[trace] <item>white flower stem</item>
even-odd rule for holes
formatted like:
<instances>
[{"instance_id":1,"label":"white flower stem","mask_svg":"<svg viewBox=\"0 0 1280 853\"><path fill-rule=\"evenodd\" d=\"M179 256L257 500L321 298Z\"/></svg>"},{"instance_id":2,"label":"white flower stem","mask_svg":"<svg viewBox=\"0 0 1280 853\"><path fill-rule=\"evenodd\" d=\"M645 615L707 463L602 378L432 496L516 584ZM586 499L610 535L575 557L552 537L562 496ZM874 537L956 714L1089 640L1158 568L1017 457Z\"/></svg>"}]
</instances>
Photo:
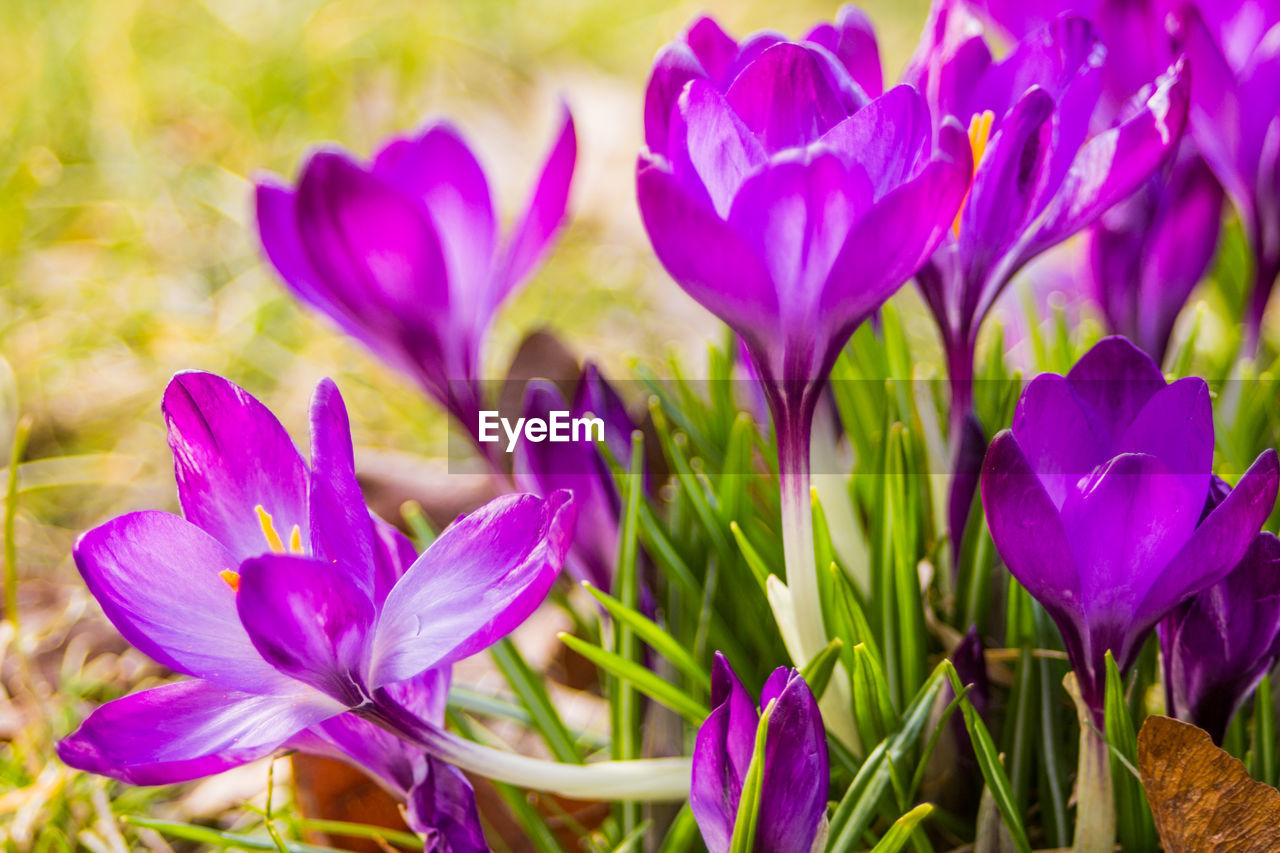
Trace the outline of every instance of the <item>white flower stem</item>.
<instances>
[{"instance_id":1,"label":"white flower stem","mask_svg":"<svg viewBox=\"0 0 1280 853\"><path fill-rule=\"evenodd\" d=\"M1076 827L1072 853L1112 853L1115 847L1116 820L1109 751L1104 736L1098 729L1092 711L1082 697L1074 673L1068 673L1064 681L1064 685L1076 704L1080 729L1079 754L1077 777L1077 808Z\"/></svg>"}]
</instances>

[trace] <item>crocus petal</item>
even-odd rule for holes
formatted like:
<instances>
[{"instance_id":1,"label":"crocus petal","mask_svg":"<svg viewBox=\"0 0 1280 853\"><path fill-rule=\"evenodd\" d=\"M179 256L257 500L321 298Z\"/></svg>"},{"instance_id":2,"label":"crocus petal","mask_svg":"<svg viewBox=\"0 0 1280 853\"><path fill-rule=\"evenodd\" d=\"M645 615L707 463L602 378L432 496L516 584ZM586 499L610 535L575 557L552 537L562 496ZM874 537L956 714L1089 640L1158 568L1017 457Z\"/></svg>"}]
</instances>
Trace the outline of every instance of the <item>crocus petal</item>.
<instances>
[{"instance_id":1,"label":"crocus petal","mask_svg":"<svg viewBox=\"0 0 1280 853\"><path fill-rule=\"evenodd\" d=\"M387 597L374 632L372 673L369 686L374 688L414 676L429 668L449 663L480 651L518 626L542 602L562 565L573 535L574 509L568 492L556 492L544 499L526 495L511 495L496 499L452 525L423 553Z\"/></svg>"},{"instance_id":2,"label":"crocus petal","mask_svg":"<svg viewBox=\"0 0 1280 853\"><path fill-rule=\"evenodd\" d=\"M767 151L774 152L811 143L853 111L847 109L821 61L811 50L793 43L781 43L768 48L739 74L727 91L726 98L744 124L756 134Z\"/></svg>"},{"instance_id":3,"label":"crocus petal","mask_svg":"<svg viewBox=\"0 0 1280 853\"><path fill-rule=\"evenodd\" d=\"M1107 337L1091 348L1068 372L1067 377L1075 394L1093 412L1098 424L1104 428L1111 439L1110 446L1116 442L1152 397L1166 387L1164 376L1151 358L1122 337Z\"/></svg>"},{"instance_id":4,"label":"crocus petal","mask_svg":"<svg viewBox=\"0 0 1280 853\"><path fill-rule=\"evenodd\" d=\"M1280 463L1274 450L1269 449L1259 456L1220 505L1207 515L1134 610L1134 621L1151 626L1182 600L1219 581L1241 560L1253 538L1274 508L1280 476Z\"/></svg>"},{"instance_id":5,"label":"crocus petal","mask_svg":"<svg viewBox=\"0 0 1280 853\"><path fill-rule=\"evenodd\" d=\"M717 652L713 666L712 687L712 702L715 707L699 729L694 747L690 805L706 845L711 853L724 853L729 850L743 783L752 756L758 719L757 708L722 654Z\"/></svg>"},{"instance_id":6,"label":"crocus petal","mask_svg":"<svg viewBox=\"0 0 1280 853\"><path fill-rule=\"evenodd\" d=\"M393 586L419 556L412 542L402 533L392 525L371 513L374 532L374 586L373 601L380 606Z\"/></svg>"},{"instance_id":7,"label":"crocus petal","mask_svg":"<svg viewBox=\"0 0 1280 853\"><path fill-rule=\"evenodd\" d=\"M883 79L878 48L873 26L864 12L852 5L845 5L839 11L835 25L820 24L805 36L804 41L821 45L834 55L868 96L875 98L883 92Z\"/></svg>"},{"instance_id":8,"label":"crocus petal","mask_svg":"<svg viewBox=\"0 0 1280 853\"><path fill-rule=\"evenodd\" d=\"M1028 464L1038 477L1055 506L1061 508L1069 489L1109 455L1114 439L1098 421L1090 408L1077 396L1071 382L1055 374L1040 374L1027 385L1015 408L1012 430Z\"/></svg>"},{"instance_id":9,"label":"crocus petal","mask_svg":"<svg viewBox=\"0 0 1280 853\"><path fill-rule=\"evenodd\" d=\"M298 230L296 193L277 177L267 176L258 180L255 189L255 211L260 241L264 252L283 280L301 299L321 310L349 333L356 335L360 322L343 306L334 300L310 262Z\"/></svg>"},{"instance_id":10,"label":"crocus petal","mask_svg":"<svg viewBox=\"0 0 1280 853\"><path fill-rule=\"evenodd\" d=\"M672 161L675 175L687 186L701 182L718 216L727 218L735 196L745 179L766 161L767 156L758 139L733 111L721 93L705 81L694 80L680 98L678 115L673 121Z\"/></svg>"},{"instance_id":11,"label":"crocus petal","mask_svg":"<svg viewBox=\"0 0 1280 853\"><path fill-rule=\"evenodd\" d=\"M1179 63L1161 78L1139 112L1124 123L1092 138L1082 146L1050 203L1019 249L1019 258L1025 259L1040 253L1090 224L1112 205L1130 195L1172 151L1185 126L1189 96L1189 82L1183 62Z\"/></svg>"},{"instance_id":12,"label":"crocus petal","mask_svg":"<svg viewBox=\"0 0 1280 853\"><path fill-rule=\"evenodd\" d=\"M266 695L236 692L196 679L145 690L100 706L75 732L57 745L60 759L70 766L137 785L171 784L215 774L275 752L292 734L343 709L329 698L302 690L301 695Z\"/></svg>"},{"instance_id":13,"label":"crocus petal","mask_svg":"<svg viewBox=\"0 0 1280 853\"><path fill-rule=\"evenodd\" d=\"M1208 493L1214 446L1212 408L1208 387L1202 379L1189 377L1175 382L1153 395L1120 437L1113 452L1138 452L1150 454L1161 460L1178 479L1196 507L1203 507Z\"/></svg>"},{"instance_id":14,"label":"crocus petal","mask_svg":"<svg viewBox=\"0 0 1280 853\"><path fill-rule=\"evenodd\" d=\"M1012 108L991 140L985 155L976 166L972 187L961 214L959 236L960 250L969 279L984 284L991 278L991 285L967 294L962 309L964 314L982 317L985 307L993 302L1004 282L995 268L1035 213L1035 207L1045 188L1054 105L1050 96L1038 87L1026 92Z\"/></svg>"},{"instance_id":15,"label":"crocus petal","mask_svg":"<svg viewBox=\"0 0 1280 853\"><path fill-rule=\"evenodd\" d=\"M463 301L475 299L487 286L496 245L496 221L489 187L484 171L457 130L445 122L428 127L415 138L394 140L383 148L374 159L372 171L402 192L419 199L439 232L453 299Z\"/></svg>"},{"instance_id":16,"label":"crocus petal","mask_svg":"<svg viewBox=\"0 0 1280 853\"><path fill-rule=\"evenodd\" d=\"M992 440L984 465L981 488L984 511L996 546L1011 574L1045 607L1059 615L1080 613L1083 607L1081 580L1072 550L1057 509L1029 464L1012 432L1002 431Z\"/></svg>"},{"instance_id":17,"label":"crocus petal","mask_svg":"<svg viewBox=\"0 0 1280 853\"><path fill-rule=\"evenodd\" d=\"M757 848L763 850L809 851L812 846L826 812L829 774L829 762L825 730L815 697L799 674L792 671L776 698L762 694L761 704L774 703L766 734L761 799L756 828Z\"/></svg>"},{"instance_id":18,"label":"crocus petal","mask_svg":"<svg viewBox=\"0 0 1280 853\"><path fill-rule=\"evenodd\" d=\"M637 188L640 211L655 252L667 271L695 299L735 329L760 329L765 332L776 327L779 310L778 296L761 259L745 240L718 217L713 209L689 194L671 173L642 157L637 171Z\"/></svg>"},{"instance_id":19,"label":"crocus petal","mask_svg":"<svg viewBox=\"0 0 1280 853\"><path fill-rule=\"evenodd\" d=\"M448 314L450 289L447 263L437 228L422 205L336 151L322 151L314 155L304 169L297 193L299 233L312 265L327 285L331 298L370 327L364 339L379 350L390 345L379 338L405 333L401 329L435 330Z\"/></svg>"},{"instance_id":20,"label":"crocus petal","mask_svg":"<svg viewBox=\"0 0 1280 853\"><path fill-rule=\"evenodd\" d=\"M276 668L351 707L359 706L366 698L361 682L368 654L368 638L375 614L373 605L346 565L291 555L269 555L248 560L240 566L240 588L236 597L240 618L259 653Z\"/></svg>"},{"instance_id":21,"label":"crocus petal","mask_svg":"<svg viewBox=\"0 0 1280 853\"><path fill-rule=\"evenodd\" d=\"M75 561L88 587L112 623L130 643L161 664L181 673L203 678L228 688L252 692L277 689L286 679L257 654L236 612L235 593L218 574L238 565L231 553L204 531L174 515L154 510L123 515L82 535L74 549Z\"/></svg>"},{"instance_id":22,"label":"crocus petal","mask_svg":"<svg viewBox=\"0 0 1280 853\"><path fill-rule=\"evenodd\" d=\"M309 535L307 507L307 473L300 455L275 415L242 388L216 375L186 371L175 376L166 389L162 406L174 459L179 498L186 519L209 533L231 552L235 563L270 549L255 507L262 506L271 516L275 529L286 541L296 524L305 542Z\"/></svg>"},{"instance_id":23,"label":"crocus petal","mask_svg":"<svg viewBox=\"0 0 1280 853\"><path fill-rule=\"evenodd\" d=\"M1076 566L1088 568L1082 575L1083 606L1093 625L1108 623L1128 624L1133 606L1155 582L1163 584L1162 571L1191 535L1203 506L1203 495L1188 494L1181 481L1161 460L1146 454L1124 453L1100 467L1079 487L1070 491L1061 510L1062 525L1075 557Z\"/></svg>"},{"instance_id":24,"label":"crocus petal","mask_svg":"<svg viewBox=\"0 0 1280 853\"><path fill-rule=\"evenodd\" d=\"M430 755L426 755L418 765L418 779L409 793L407 800L407 821L412 829L423 836L427 853L488 853L489 848L485 841L471 784L458 769Z\"/></svg>"},{"instance_id":25,"label":"crocus petal","mask_svg":"<svg viewBox=\"0 0 1280 853\"><path fill-rule=\"evenodd\" d=\"M311 552L318 560L340 563L369 598L373 595L375 584L373 573L375 568L373 530L368 509L355 474L354 457L347 411L337 387L331 380L325 379L317 386L311 405L311 441L312 459L310 488Z\"/></svg>"},{"instance_id":26,"label":"crocus petal","mask_svg":"<svg viewBox=\"0 0 1280 853\"><path fill-rule=\"evenodd\" d=\"M494 294L494 306L531 273L544 256L567 211L570 188L577 156L577 143L574 122L567 106L562 104L558 131L550 151L543 162L535 188L523 214L512 230L506 245L505 265Z\"/></svg>"},{"instance_id":27,"label":"crocus petal","mask_svg":"<svg viewBox=\"0 0 1280 853\"><path fill-rule=\"evenodd\" d=\"M916 87L925 97L940 119L949 115L966 124L975 112L974 94L992 62L992 56L982 36L983 28L970 9L970 4L948 0L931 3L929 17L922 34L921 41L903 73L901 81Z\"/></svg>"},{"instance_id":28,"label":"crocus petal","mask_svg":"<svg viewBox=\"0 0 1280 853\"><path fill-rule=\"evenodd\" d=\"M854 222L871 206L872 188L860 168L847 169L838 156L825 152L804 160L788 159L773 162L746 180L737 194L729 218L729 226L745 237L757 256L764 258L769 274L779 294L786 294L780 303L784 326L795 328L802 325L810 334L826 281ZM877 293L868 296L879 303L884 297ZM874 260L864 260L874 270ZM880 214L878 207L870 215Z\"/></svg>"},{"instance_id":29,"label":"crocus petal","mask_svg":"<svg viewBox=\"0 0 1280 853\"><path fill-rule=\"evenodd\" d=\"M858 163L870 178L877 199L894 187L913 176L920 161L928 156L933 137L931 120L926 102L911 86L901 85L879 97L827 132L821 139L822 143L837 152L845 161Z\"/></svg>"},{"instance_id":30,"label":"crocus petal","mask_svg":"<svg viewBox=\"0 0 1280 853\"><path fill-rule=\"evenodd\" d=\"M705 71L689 46L678 40L660 49L655 59L649 80L646 86L644 106L645 143L649 151L658 155L667 155L671 116L677 101L688 82L705 75Z\"/></svg>"},{"instance_id":31,"label":"crocus petal","mask_svg":"<svg viewBox=\"0 0 1280 853\"><path fill-rule=\"evenodd\" d=\"M959 129L947 124L941 134L944 156L931 162L912 180L897 186L876 203L849 233L833 264L823 293L820 312L822 316L840 318L850 331L913 275L937 248L945 236L964 195L971 173L971 162L967 145L957 149L953 143L960 134Z\"/></svg>"}]
</instances>

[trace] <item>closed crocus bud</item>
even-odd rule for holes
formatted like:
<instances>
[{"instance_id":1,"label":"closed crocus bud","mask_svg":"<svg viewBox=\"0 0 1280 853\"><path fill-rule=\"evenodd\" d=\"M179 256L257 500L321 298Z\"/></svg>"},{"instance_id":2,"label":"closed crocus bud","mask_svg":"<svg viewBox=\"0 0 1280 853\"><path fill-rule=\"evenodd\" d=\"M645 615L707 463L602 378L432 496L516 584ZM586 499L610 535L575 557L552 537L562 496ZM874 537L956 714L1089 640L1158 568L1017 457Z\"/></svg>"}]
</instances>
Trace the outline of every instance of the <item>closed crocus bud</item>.
<instances>
[{"instance_id":1,"label":"closed crocus bud","mask_svg":"<svg viewBox=\"0 0 1280 853\"><path fill-rule=\"evenodd\" d=\"M1083 356L1066 377L1047 373L1031 381L1017 404L1012 427L993 438L985 461L980 489L993 540L1009 571L1045 608L1060 630L1084 700L1101 724L1106 650L1113 653L1122 673L1130 667L1155 624L1188 598L1222 580L1239 562L1274 506L1279 472L1275 450L1264 451L1222 502L1202 515L1210 488L1214 438L1209 390L1203 380L1191 377L1167 384L1151 359L1123 338L1106 338Z\"/></svg>"},{"instance_id":2,"label":"closed crocus bud","mask_svg":"<svg viewBox=\"0 0 1280 853\"><path fill-rule=\"evenodd\" d=\"M722 654L717 653L712 674L712 711L698 731L694 753L690 805L710 853L725 853L730 849L741 803L744 781L758 744L763 743L763 763L753 847L762 853L808 853L819 840L826 818L829 765L825 730L815 699L802 677L793 669L779 668L773 672L763 689L758 709ZM762 710L767 717L762 742L757 739Z\"/></svg>"},{"instance_id":3,"label":"closed crocus bud","mask_svg":"<svg viewBox=\"0 0 1280 853\"><path fill-rule=\"evenodd\" d=\"M1158 628L1164 659L1167 712L1207 730L1217 743L1221 743L1231 719L1280 657L1280 540L1269 532L1258 533L1240 563L1222 580L1187 601L1162 620Z\"/></svg>"},{"instance_id":4,"label":"closed crocus bud","mask_svg":"<svg viewBox=\"0 0 1280 853\"><path fill-rule=\"evenodd\" d=\"M257 181L256 209L260 238L267 257L296 296L326 316L392 366L412 377L468 431L483 454L491 456L495 445L478 442L478 412L483 406L480 359L489 325L501 302L540 264L565 214L577 149L574 126L568 110L563 109L556 137L526 208L509 233L501 236L486 175L462 136L448 123L433 123L414 136L392 139L365 164L339 149L319 149L307 158L295 187L271 176Z\"/></svg>"},{"instance_id":5,"label":"closed crocus bud","mask_svg":"<svg viewBox=\"0 0 1280 853\"><path fill-rule=\"evenodd\" d=\"M567 412L567 419L581 426L569 441L519 442L515 449L514 474L519 487L544 496L564 488L573 494L579 520L566 568L576 580L587 581L606 591L611 589L617 550L621 500L613 475L596 442L603 442L623 465L630 457L630 436L634 426L621 400L592 364L585 367L571 407L566 405L558 389L551 383L540 379L528 384L522 413L525 418L549 419L552 412Z\"/></svg>"}]
</instances>

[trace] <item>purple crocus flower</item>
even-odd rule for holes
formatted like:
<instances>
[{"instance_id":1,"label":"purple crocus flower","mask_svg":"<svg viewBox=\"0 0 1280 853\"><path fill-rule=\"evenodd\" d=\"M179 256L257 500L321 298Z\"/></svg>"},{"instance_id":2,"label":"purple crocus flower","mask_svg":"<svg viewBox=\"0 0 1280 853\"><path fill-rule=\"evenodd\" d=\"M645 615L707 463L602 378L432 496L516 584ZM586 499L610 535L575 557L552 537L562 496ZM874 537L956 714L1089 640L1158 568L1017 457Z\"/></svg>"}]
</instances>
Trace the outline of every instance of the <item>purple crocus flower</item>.
<instances>
[{"instance_id":1,"label":"purple crocus flower","mask_svg":"<svg viewBox=\"0 0 1280 853\"><path fill-rule=\"evenodd\" d=\"M291 291L393 366L413 378L467 430L484 456L498 466L493 445L478 442L478 412L484 405L480 371L484 338L499 304L539 265L564 217L576 155L576 138L571 115L563 108L556 138L525 210L505 239L501 240L486 175L460 134L446 122L432 123L414 136L390 140L365 166L340 149L318 149L307 158L295 189L273 176L258 180L256 201L259 234L267 256Z\"/></svg>"},{"instance_id":2,"label":"purple crocus flower","mask_svg":"<svg viewBox=\"0 0 1280 853\"><path fill-rule=\"evenodd\" d=\"M580 441L558 442L520 442L515 450L514 472L517 485L531 492L544 495L563 489L572 492L578 512L577 533L565 567L576 580L589 582L603 590L611 590L617 549L621 498L611 472L595 443L597 436L583 434ZM624 462L630 458L630 440L634 425L621 400L592 364L584 366L571 407L567 406L555 385L544 380L534 380L526 389L523 414L526 418L549 418L552 411L568 412L573 420L591 415L601 421L598 438L606 443L615 458Z\"/></svg>"},{"instance_id":3,"label":"purple crocus flower","mask_svg":"<svg viewBox=\"0 0 1280 853\"><path fill-rule=\"evenodd\" d=\"M136 648L189 679L133 694L102 706L57 747L62 760L71 766L137 784L165 784L217 773L301 741L337 741L347 711L414 714L442 702L451 663L486 647L519 625L547 594L568 549L574 513L568 493L499 498L451 525L421 557L403 535L368 511L356 480L347 412L332 381L319 383L311 408L312 458L308 467L275 417L242 388L211 374L186 373L176 376L165 393L164 406L184 518L159 511L123 515L83 535L75 547L76 565L109 619ZM421 779L379 771L419 798L415 813L450 820L468 810L469 795L447 769ZM455 828L467 839L475 824Z\"/></svg>"},{"instance_id":4,"label":"purple crocus flower","mask_svg":"<svg viewBox=\"0 0 1280 853\"><path fill-rule=\"evenodd\" d=\"M1154 172L1130 199L1113 207L1088 232L1088 262L1083 275L1111 330L1125 336L1161 363L1177 316L1212 261L1219 237L1222 193L1212 172L1195 152L1190 135L1184 135L1168 165ZM1122 115L1133 95L1175 61L1172 40L1164 34L1169 4L1160 0L1076 0L1072 2L1012 2L1008 0L984 0L976 4L988 20L1015 39L1024 38L1065 12L1089 19L1102 43L1110 49L1101 70L1102 92L1093 123L1109 125Z\"/></svg>"},{"instance_id":5,"label":"purple crocus flower","mask_svg":"<svg viewBox=\"0 0 1280 853\"><path fill-rule=\"evenodd\" d=\"M1215 174L1239 215L1254 259L1254 274L1245 319L1248 350L1256 348L1270 294L1280 273L1280 7L1250 0L1186 6L1173 17L1176 43L1185 51L1194 69L1191 93L1190 130L1199 151Z\"/></svg>"},{"instance_id":6,"label":"purple crocus flower","mask_svg":"<svg viewBox=\"0 0 1280 853\"><path fill-rule=\"evenodd\" d=\"M712 25L699 21L684 38L663 51L651 82L647 133L657 146L640 155L637 174L639 209L657 255L672 277L691 295L733 328L744 340L763 385L778 436L786 557L804 654L814 655L826 644L813 561L809 485L809 441L814 409L835 357L855 328L917 271L947 233L971 175L969 143L958 125L946 124L934 139L926 101L912 87L899 86L867 103L848 65L819 41L787 42L770 35L749 37L735 49L732 40L709 39L724 49L696 48ZM692 74L669 109L665 138L659 118L673 84L672 56L699 57L705 75Z\"/></svg>"},{"instance_id":7,"label":"purple crocus flower","mask_svg":"<svg viewBox=\"0 0 1280 853\"><path fill-rule=\"evenodd\" d=\"M1256 535L1242 560L1225 578L1178 606L1158 626L1164 661L1167 712L1173 715L1206 729L1220 744L1233 716L1280 657L1280 539L1267 531ZM1224 484L1216 480L1206 509L1216 507L1229 493Z\"/></svg>"},{"instance_id":8,"label":"purple crocus flower","mask_svg":"<svg viewBox=\"0 0 1280 853\"><path fill-rule=\"evenodd\" d=\"M1154 625L1187 598L1220 581L1238 563L1274 505L1280 471L1274 449L1263 452L1221 504L1202 516L1210 485L1214 438L1209 392L1203 379L1187 378L1168 384L1150 358L1121 337L1106 338L1083 356L1066 377L1046 373L1031 381L1017 404L1012 427L993 438L983 467L981 492L993 540L1010 572L1045 608L1060 629L1085 702L1098 715L1102 708L1105 652L1111 649L1122 671L1129 669Z\"/></svg>"},{"instance_id":9,"label":"purple crocus flower","mask_svg":"<svg viewBox=\"0 0 1280 853\"><path fill-rule=\"evenodd\" d=\"M713 18L703 16L697 19L676 39L658 52L646 89L644 111L646 145L653 154L667 156L670 143L673 110L689 82L696 79L703 81L722 93L726 93L740 72L769 48L788 41L783 35L770 31L759 31L738 42L725 32ZM824 22L815 26L797 43L810 49L816 60L829 68L828 77L849 103L860 106L883 93L883 80L877 43L871 22L862 11L847 4L839 12L834 24Z\"/></svg>"},{"instance_id":10,"label":"purple crocus flower","mask_svg":"<svg viewBox=\"0 0 1280 853\"><path fill-rule=\"evenodd\" d=\"M690 805L710 853L729 852L745 779L755 749L762 710L769 715L764 736L763 772L755 836L755 850L808 852L813 848L825 821L829 778L829 762L824 725L815 700L807 684L795 669L777 668L764 685L759 710L722 654L716 653L712 676L712 703L714 707L698 731L694 752Z\"/></svg>"},{"instance_id":11,"label":"purple crocus flower","mask_svg":"<svg viewBox=\"0 0 1280 853\"><path fill-rule=\"evenodd\" d=\"M1003 289L1029 260L1091 224L1109 207L1130 195L1164 160L1182 133L1187 110L1188 82L1179 62L1143 90L1114 121L1097 133L1090 129L1101 92L1101 72L1105 53L1089 21L1078 17L1060 16L1020 41L1006 58L995 62L985 42L982 26L961 0L936 0L917 52L904 76L927 95L936 122L950 117L968 125L976 162L973 183L954 230L916 279L941 331L952 389L954 427L970 412L974 351L980 326Z\"/></svg>"}]
</instances>

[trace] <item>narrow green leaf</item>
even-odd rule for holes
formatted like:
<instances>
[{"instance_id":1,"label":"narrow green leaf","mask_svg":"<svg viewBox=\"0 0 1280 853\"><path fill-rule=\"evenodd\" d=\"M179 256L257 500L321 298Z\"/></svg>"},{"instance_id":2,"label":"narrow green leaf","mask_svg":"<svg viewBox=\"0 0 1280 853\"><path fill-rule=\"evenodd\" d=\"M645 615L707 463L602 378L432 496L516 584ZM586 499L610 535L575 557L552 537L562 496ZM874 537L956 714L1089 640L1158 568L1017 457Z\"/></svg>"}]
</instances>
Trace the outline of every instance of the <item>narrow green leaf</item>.
<instances>
[{"instance_id":1,"label":"narrow green leaf","mask_svg":"<svg viewBox=\"0 0 1280 853\"><path fill-rule=\"evenodd\" d=\"M258 837L222 831L206 827L133 815L121 816L122 821L128 824L153 830L167 836L219 848L238 848L248 850L276 850L278 845L269 837ZM313 845L286 840L283 844L288 853L343 853L335 848Z\"/></svg>"},{"instance_id":2,"label":"narrow green leaf","mask_svg":"<svg viewBox=\"0 0 1280 853\"><path fill-rule=\"evenodd\" d=\"M838 637L831 640L829 644L809 661L802 669L800 674L816 698L820 700L823 696L832 676L835 667L840 658L843 643Z\"/></svg>"},{"instance_id":3,"label":"narrow green leaf","mask_svg":"<svg viewBox=\"0 0 1280 853\"><path fill-rule=\"evenodd\" d=\"M583 759L576 744L551 700L542 677L527 664L513 642L508 638L503 638L490 648L491 658L502 673L508 684L528 714L532 724L556 760L566 763L582 763Z\"/></svg>"},{"instance_id":4,"label":"narrow green leaf","mask_svg":"<svg viewBox=\"0 0 1280 853\"><path fill-rule=\"evenodd\" d=\"M966 699L961 704L961 710L967 731L972 742L979 767L1016 848L1021 853L1030 853L1031 849L1017 804L1013 796L1011 786L989 731L970 701ZM958 675L949 661L944 661L953 690L958 694L963 688Z\"/></svg>"},{"instance_id":5,"label":"narrow green leaf","mask_svg":"<svg viewBox=\"0 0 1280 853\"><path fill-rule=\"evenodd\" d=\"M616 598L584 581L583 586L589 594L599 602L616 622L627 625L644 642L674 665L692 681L706 691L710 691L710 677L693 655L663 628L635 609L625 606Z\"/></svg>"},{"instance_id":6,"label":"narrow green leaf","mask_svg":"<svg viewBox=\"0 0 1280 853\"><path fill-rule=\"evenodd\" d=\"M730 529L732 534L742 553L746 563L751 570L762 592L767 592L767 579L770 573L766 565L737 522L731 520Z\"/></svg>"},{"instance_id":7,"label":"narrow green leaf","mask_svg":"<svg viewBox=\"0 0 1280 853\"><path fill-rule=\"evenodd\" d=\"M344 821L301 818L298 822L301 827L318 832L385 841L396 845L413 849L423 849L424 843L421 838L411 833L382 827Z\"/></svg>"},{"instance_id":8,"label":"narrow green leaf","mask_svg":"<svg viewBox=\"0 0 1280 853\"><path fill-rule=\"evenodd\" d=\"M691 721L700 724L710 712L706 706L689 696L674 685L636 663L623 659L618 655L567 634L559 634L561 641L603 670L629 684L639 691L683 715Z\"/></svg>"},{"instance_id":9,"label":"narrow green leaf","mask_svg":"<svg viewBox=\"0 0 1280 853\"><path fill-rule=\"evenodd\" d=\"M1273 697L1271 675L1264 675L1257 688L1254 711L1255 733L1254 751L1258 756L1258 779L1275 787L1280 781L1277 777L1277 758L1275 732L1276 718Z\"/></svg>"},{"instance_id":10,"label":"narrow green leaf","mask_svg":"<svg viewBox=\"0 0 1280 853\"><path fill-rule=\"evenodd\" d=\"M436 535L419 502L411 499L402 503L400 508L401 516L410 531L410 537L415 547L419 553L423 552L434 542Z\"/></svg>"},{"instance_id":11,"label":"narrow green leaf","mask_svg":"<svg viewBox=\"0 0 1280 853\"><path fill-rule=\"evenodd\" d=\"M659 848L657 853L685 853L695 847L701 841L698 827L690 806L686 803L680 810L671 824Z\"/></svg>"},{"instance_id":12,"label":"narrow green leaf","mask_svg":"<svg viewBox=\"0 0 1280 853\"><path fill-rule=\"evenodd\" d=\"M934 806L925 802L912 809L897 820L871 851L871 853L896 853L904 847L921 822L933 812Z\"/></svg>"},{"instance_id":13,"label":"narrow green leaf","mask_svg":"<svg viewBox=\"0 0 1280 853\"><path fill-rule=\"evenodd\" d=\"M777 700L771 700L758 720L753 752L745 774L730 844L730 853L754 853L756 830L761 797L767 730Z\"/></svg>"},{"instance_id":14,"label":"narrow green leaf","mask_svg":"<svg viewBox=\"0 0 1280 853\"><path fill-rule=\"evenodd\" d=\"M637 571L639 514L643 499L643 433L637 430L632 434L630 462L624 484L624 502L613 583L620 604L632 610L639 606L639 584ZM611 719L611 752L614 760L627 760L641 757L640 705L633 680L620 676L609 688ZM652 674L643 668L638 640L632 628L624 623L614 623L612 658L621 671ZM620 803L616 808L624 835L633 832L640 824L640 809L638 803ZM660 680L665 686L675 687Z\"/></svg>"},{"instance_id":15,"label":"narrow green leaf","mask_svg":"<svg viewBox=\"0 0 1280 853\"><path fill-rule=\"evenodd\" d=\"M864 743L878 743L898 727L898 719L892 703L884 672L879 662L870 653L865 645L860 644L854 648L854 670L851 674L853 696L852 701L854 714Z\"/></svg>"},{"instance_id":16,"label":"narrow green leaf","mask_svg":"<svg viewBox=\"0 0 1280 853\"><path fill-rule=\"evenodd\" d=\"M1116 805L1117 835L1123 849L1137 853L1159 850L1159 845L1153 821L1141 781L1132 770L1137 761L1136 735L1124 693L1124 689L1113 654L1108 650L1105 654L1105 688L1104 707L1105 739L1111 749L1111 772Z\"/></svg>"}]
</instances>

